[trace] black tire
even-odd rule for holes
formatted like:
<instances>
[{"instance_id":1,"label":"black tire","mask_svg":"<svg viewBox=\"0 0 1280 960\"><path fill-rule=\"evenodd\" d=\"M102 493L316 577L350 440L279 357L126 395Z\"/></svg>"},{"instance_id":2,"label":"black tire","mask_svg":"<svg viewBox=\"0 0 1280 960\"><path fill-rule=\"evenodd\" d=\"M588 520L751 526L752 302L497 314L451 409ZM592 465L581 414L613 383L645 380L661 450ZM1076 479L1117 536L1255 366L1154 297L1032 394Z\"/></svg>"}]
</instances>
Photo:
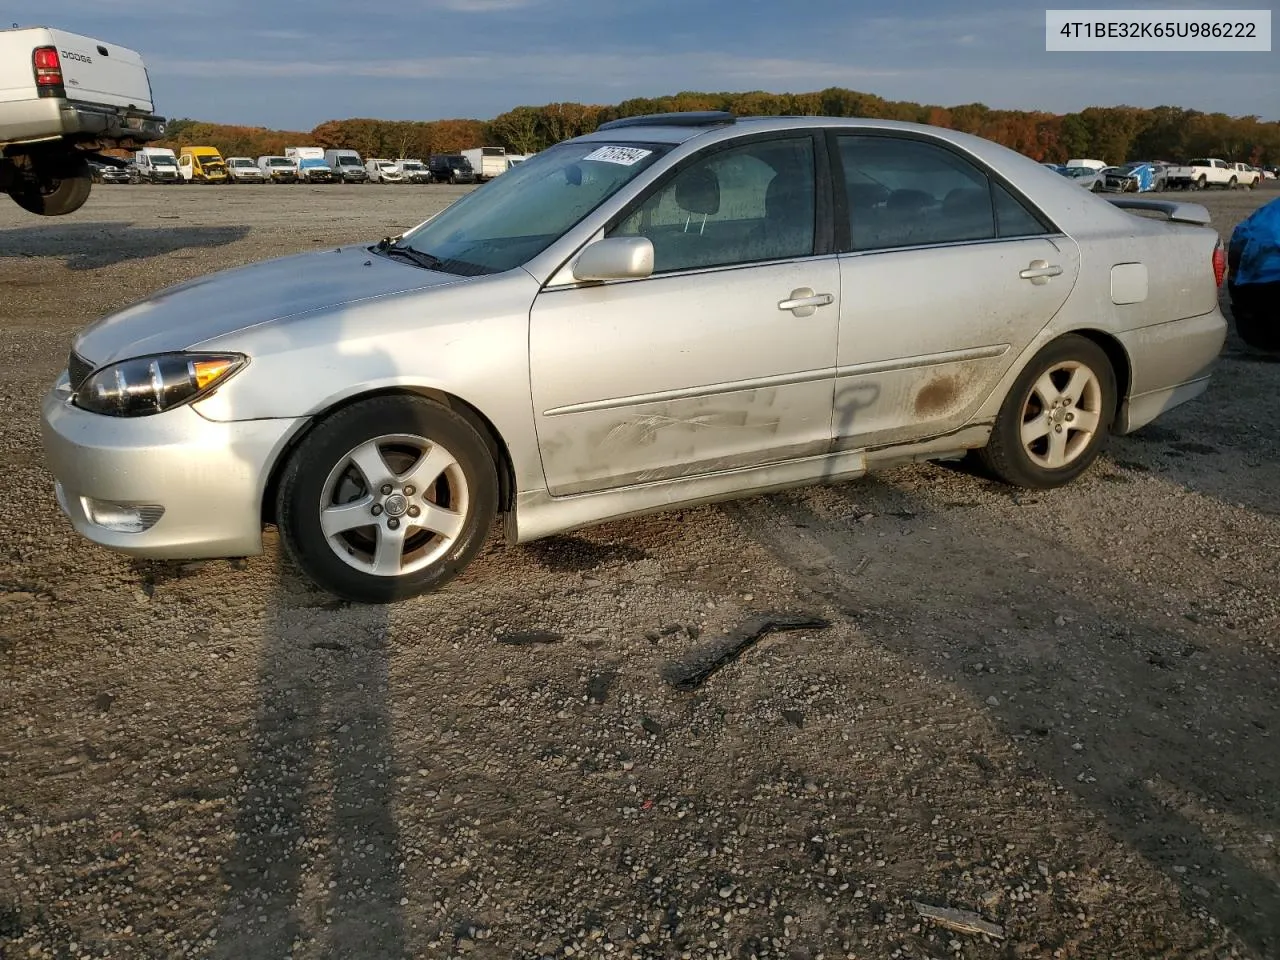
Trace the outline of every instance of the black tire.
<instances>
[{"instance_id":1,"label":"black tire","mask_svg":"<svg viewBox=\"0 0 1280 960\"><path fill-rule=\"evenodd\" d=\"M1232 317L1237 334L1243 342L1256 349L1271 352L1280 352L1280 283L1237 285L1229 282L1228 289Z\"/></svg>"},{"instance_id":2,"label":"black tire","mask_svg":"<svg viewBox=\"0 0 1280 960\"><path fill-rule=\"evenodd\" d=\"M59 216L72 213L84 205L92 191L92 173L87 161L73 157L54 166L37 165L32 172L17 179L10 188L11 197L19 206L31 213L42 216Z\"/></svg>"},{"instance_id":3,"label":"black tire","mask_svg":"<svg viewBox=\"0 0 1280 960\"><path fill-rule=\"evenodd\" d=\"M1203 190L1207 189L1207 177L1203 175L1196 180L1196 190Z\"/></svg>"},{"instance_id":4,"label":"black tire","mask_svg":"<svg viewBox=\"0 0 1280 960\"><path fill-rule=\"evenodd\" d=\"M1238 182L1237 178L1233 176L1230 179L1227 185L1227 189L1232 191L1236 190L1238 186Z\"/></svg>"},{"instance_id":5,"label":"black tire","mask_svg":"<svg viewBox=\"0 0 1280 960\"><path fill-rule=\"evenodd\" d=\"M1037 353L1014 382L1000 409L987 446L978 453L978 461L990 474L1011 485L1036 489L1048 489L1064 485L1074 480L1092 464L1105 445L1116 410L1117 392L1115 373L1105 352L1093 341L1079 335L1067 334L1049 343ZM1041 376L1062 364L1073 362L1087 367L1096 377L1099 395L1096 399L1097 425L1090 438L1079 437L1083 442L1068 464L1059 468L1049 468L1033 461L1022 441L1023 424L1033 399L1033 389ZM1068 437L1074 431L1067 426Z\"/></svg>"},{"instance_id":6,"label":"black tire","mask_svg":"<svg viewBox=\"0 0 1280 960\"><path fill-rule=\"evenodd\" d=\"M1250 313L1241 313L1234 316L1236 331L1241 340L1253 348L1269 352L1275 352L1280 353L1280 324L1275 323L1268 325L1262 323L1260 318Z\"/></svg>"},{"instance_id":7,"label":"black tire","mask_svg":"<svg viewBox=\"0 0 1280 960\"><path fill-rule=\"evenodd\" d=\"M1091 192L1095 193L1100 193L1102 189L1100 184L1096 180L1091 186Z\"/></svg>"},{"instance_id":8,"label":"black tire","mask_svg":"<svg viewBox=\"0 0 1280 960\"><path fill-rule=\"evenodd\" d=\"M302 572L322 588L342 598L364 603L385 603L407 598L443 585L465 569L484 546L498 508L497 470L488 444L469 421L447 407L424 398L396 396L363 400L330 416L312 430L291 455L281 475L276 502L276 518L285 548ZM442 446L452 454L463 478L468 502L460 531L443 553L421 569L392 577L361 571L339 557L320 526L320 512L329 476L350 452L372 439L390 435L419 437ZM371 517L369 526L348 533L369 543L377 542L366 533L380 522L390 524L390 506L380 521ZM427 538L426 545L436 542L436 535L419 532L411 536ZM362 475L356 471L351 482L358 495ZM441 484L432 484L436 497Z\"/></svg>"}]
</instances>

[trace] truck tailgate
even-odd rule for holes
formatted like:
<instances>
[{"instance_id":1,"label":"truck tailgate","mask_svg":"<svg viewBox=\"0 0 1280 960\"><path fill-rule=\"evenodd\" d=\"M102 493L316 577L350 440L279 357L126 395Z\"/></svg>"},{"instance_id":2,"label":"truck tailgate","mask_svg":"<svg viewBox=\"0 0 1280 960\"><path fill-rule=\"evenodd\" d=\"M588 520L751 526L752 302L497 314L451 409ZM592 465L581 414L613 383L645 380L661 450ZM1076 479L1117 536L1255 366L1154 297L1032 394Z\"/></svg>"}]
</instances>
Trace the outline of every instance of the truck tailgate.
<instances>
[{"instance_id":1,"label":"truck tailgate","mask_svg":"<svg viewBox=\"0 0 1280 960\"><path fill-rule=\"evenodd\" d=\"M148 113L153 112L150 85L141 54L127 48L101 42L91 38L51 28L50 33L57 48L63 72L66 95L69 100L136 109Z\"/></svg>"}]
</instances>

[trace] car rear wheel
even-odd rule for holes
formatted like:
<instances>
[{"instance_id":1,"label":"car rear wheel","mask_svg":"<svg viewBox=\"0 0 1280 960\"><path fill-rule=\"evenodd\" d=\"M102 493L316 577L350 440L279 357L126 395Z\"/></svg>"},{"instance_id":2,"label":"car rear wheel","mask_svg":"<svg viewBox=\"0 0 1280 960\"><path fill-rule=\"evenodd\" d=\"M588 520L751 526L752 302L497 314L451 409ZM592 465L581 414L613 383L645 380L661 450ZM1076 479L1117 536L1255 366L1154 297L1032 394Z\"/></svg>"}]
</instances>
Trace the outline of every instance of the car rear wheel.
<instances>
[{"instance_id":1,"label":"car rear wheel","mask_svg":"<svg viewBox=\"0 0 1280 960\"><path fill-rule=\"evenodd\" d=\"M462 571L482 549L497 510L497 475L487 444L470 422L445 406L419 397L382 397L356 403L325 420L310 433L291 456L280 479L275 513L287 552L306 575L327 591L358 602L383 603L410 597L442 585Z\"/></svg>"},{"instance_id":2,"label":"car rear wheel","mask_svg":"<svg viewBox=\"0 0 1280 960\"><path fill-rule=\"evenodd\" d=\"M1015 486L1046 489L1068 484L1086 470L1096 458L1105 442L1116 406L1116 377L1106 353L1096 343L1077 335L1066 335L1048 344L1028 363L1005 398L986 448L978 454L983 467L1000 479Z\"/></svg>"},{"instance_id":3,"label":"car rear wheel","mask_svg":"<svg viewBox=\"0 0 1280 960\"><path fill-rule=\"evenodd\" d=\"M75 212L86 202L91 192L93 183L92 170L85 160L75 157L34 161L16 177L9 191L13 200L21 207L31 213L43 216L59 216Z\"/></svg>"}]
</instances>

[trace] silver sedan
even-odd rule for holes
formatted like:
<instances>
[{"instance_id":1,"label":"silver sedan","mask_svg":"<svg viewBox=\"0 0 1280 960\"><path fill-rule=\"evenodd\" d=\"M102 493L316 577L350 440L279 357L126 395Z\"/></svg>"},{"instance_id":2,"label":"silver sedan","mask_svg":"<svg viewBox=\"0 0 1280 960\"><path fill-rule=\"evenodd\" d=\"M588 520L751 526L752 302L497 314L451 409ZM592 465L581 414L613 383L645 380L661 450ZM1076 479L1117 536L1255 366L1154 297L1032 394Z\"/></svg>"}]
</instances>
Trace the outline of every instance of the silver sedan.
<instances>
[{"instance_id":1,"label":"silver sedan","mask_svg":"<svg viewBox=\"0 0 1280 960\"><path fill-rule=\"evenodd\" d=\"M240 556L261 552L263 523L274 523L297 565L326 590L361 601L386 602L436 587L467 567L500 517L509 542L522 542L615 517L861 475L903 461L976 456L985 470L1011 484L1053 488L1085 472L1110 434L1131 431L1204 391L1226 334L1218 302L1224 255L1200 205L1094 196L1038 163L985 140L944 129L883 121L678 114L621 120L542 152L399 237L254 264L169 288L86 328L43 406L43 438L60 505L80 533L99 544L153 558Z\"/></svg>"}]
</instances>

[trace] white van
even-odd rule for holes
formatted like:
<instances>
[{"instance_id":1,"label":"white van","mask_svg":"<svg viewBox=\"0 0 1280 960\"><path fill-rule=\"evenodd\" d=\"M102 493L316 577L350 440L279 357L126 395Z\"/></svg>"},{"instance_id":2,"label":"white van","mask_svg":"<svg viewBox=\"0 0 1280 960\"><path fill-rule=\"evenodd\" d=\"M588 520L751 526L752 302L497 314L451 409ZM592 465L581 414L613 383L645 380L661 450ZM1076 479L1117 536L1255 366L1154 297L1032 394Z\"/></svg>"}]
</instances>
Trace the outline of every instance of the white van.
<instances>
[{"instance_id":1,"label":"white van","mask_svg":"<svg viewBox=\"0 0 1280 960\"><path fill-rule=\"evenodd\" d=\"M426 164L420 160L414 159L402 158L394 161L394 167L400 174L403 181L410 183L428 183L432 182L432 176Z\"/></svg>"},{"instance_id":2,"label":"white van","mask_svg":"<svg viewBox=\"0 0 1280 960\"><path fill-rule=\"evenodd\" d=\"M1080 167L1098 171L1105 169L1108 165L1105 161L1090 159L1069 159L1065 165L1067 167Z\"/></svg>"},{"instance_id":3,"label":"white van","mask_svg":"<svg viewBox=\"0 0 1280 960\"><path fill-rule=\"evenodd\" d=\"M370 182L379 183L399 183L404 182L404 178L394 161L383 158L375 158L367 161L365 166Z\"/></svg>"},{"instance_id":4,"label":"white van","mask_svg":"<svg viewBox=\"0 0 1280 960\"><path fill-rule=\"evenodd\" d=\"M326 149L324 153L324 159L332 171L334 180L340 182L368 182L369 177L361 158L356 150L344 149Z\"/></svg>"},{"instance_id":5,"label":"white van","mask_svg":"<svg viewBox=\"0 0 1280 960\"><path fill-rule=\"evenodd\" d=\"M297 168L297 176L300 181L310 183L326 183L333 182L335 178L332 170L325 160L325 151L318 147L286 147L285 156L295 161Z\"/></svg>"},{"instance_id":6,"label":"white van","mask_svg":"<svg viewBox=\"0 0 1280 960\"><path fill-rule=\"evenodd\" d=\"M139 181L147 183L160 183L179 184L185 182L180 172L178 159L173 150L166 148L146 147L134 153L134 163Z\"/></svg>"},{"instance_id":7,"label":"white van","mask_svg":"<svg viewBox=\"0 0 1280 960\"><path fill-rule=\"evenodd\" d=\"M259 156L258 161L259 168L263 173L264 179L273 183L294 183L298 182L297 166L293 160L287 157L278 156Z\"/></svg>"}]
</instances>

